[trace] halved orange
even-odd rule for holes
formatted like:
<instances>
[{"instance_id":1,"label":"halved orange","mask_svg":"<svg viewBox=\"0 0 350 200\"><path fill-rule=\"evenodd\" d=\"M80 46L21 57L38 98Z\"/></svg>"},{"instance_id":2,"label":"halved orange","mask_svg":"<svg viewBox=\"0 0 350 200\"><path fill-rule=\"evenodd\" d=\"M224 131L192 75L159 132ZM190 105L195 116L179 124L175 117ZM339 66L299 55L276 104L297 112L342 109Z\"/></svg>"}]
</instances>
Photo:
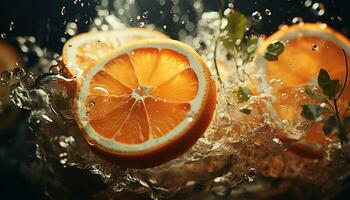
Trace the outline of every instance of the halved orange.
<instances>
[{"instance_id":1,"label":"halved orange","mask_svg":"<svg viewBox=\"0 0 350 200\"><path fill-rule=\"evenodd\" d=\"M62 54L63 64L66 70L67 74L73 77L75 76L84 75L88 70L92 66L101 58L111 51L112 51L120 46L129 42L142 39L157 38L167 38L169 37L159 32L141 28L125 28L111 31L101 32L91 32L80 34L72 38L65 43Z\"/></svg>"},{"instance_id":2,"label":"halved orange","mask_svg":"<svg viewBox=\"0 0 350 200\"><path fill-rule=\"evenodd\" d=\"M216 95L215 86L208 69L201 58L192 48L178 41L167 39L149 39L133 42L119 48L100 60L89 69L77 90L77 97L72 106L76 120L86 139L91 146L103 155L122 165L139 168L155 166L177 157L191 147L205 131L213 117L216 101Z\"/></svg>"},{"instance_id":3,"label":"halved orange","mask_svg":"<svg viewBox=\"0 0 350 200\"><path fill-rule=\"evenodd\" d=\"M350 54L350 41L343 35L330 28L326 24L316 23L306 23L290 26L284 26L265 40L258 50L257 67L258 74L261 75L263 82L259 89L264 90L273 95L274 101L265 103L268 109L275 121L280 122L284 121L293 126L298 126L300 114L302 109L301 105L310 102L310 98L306 95L300 95L299 89L307 85L315 85L317 82L317 77L320 69L325 68L333 79L338 79L344 82L345 76L345 63L342 48L346 51L348 59ZM287 139L302 140L294 145L289 149L306 157L310 157L314 158L320 155L322 152L321 144L325 142L325 138L322 129L322 124L315 122L308 130L305 136L301 138L290 133L287 135ZM284 52L278 56L278 61L268 61L263 57L268 45L276 41L280 41L285 44ZM350 101L350 87L348 83L342 101ZM274 87L271 83L275 80L279 80L281 84L280 87Z\"/></svg>"}]
</instances>

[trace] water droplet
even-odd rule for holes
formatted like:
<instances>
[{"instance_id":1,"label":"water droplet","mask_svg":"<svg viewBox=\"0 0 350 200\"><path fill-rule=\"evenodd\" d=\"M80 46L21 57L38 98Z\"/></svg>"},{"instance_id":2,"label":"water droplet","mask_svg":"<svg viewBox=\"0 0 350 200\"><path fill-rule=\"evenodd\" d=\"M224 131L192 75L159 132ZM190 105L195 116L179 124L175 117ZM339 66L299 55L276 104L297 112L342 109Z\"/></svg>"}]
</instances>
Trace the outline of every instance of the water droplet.
<instances>
[{"instance_id":1,"label":"water droplet","mask_svg":"<svg viewBox=\"0 0 350 200\"><path fill-rule=\"evenodd\" d=\"M62 6L61 10L61 14L62 16L66 14L66 7L64 6Z\"/></svg>"},{"instance_id":2,"label":"water droplet","mask_svg":"<svg viewBox=\"0 0 350 200\"><path fill-rule=\"evenodd\" d=\"M324 4L316 2L316 4L315 2L312 6L312 10L314 14L320 16L324 15L325 11L325 7Z\"/></svg>"},{"instance_id":3,"label":"water droplet","mask_svg":"<svg viewBox=\"0 0 350 200\"><path fill-rule=\"evenodd\" d=\"M135 0L129 0L129 4L134 4L135 2Z\"/></svg>"},{"instance_id":4,"label":"water droplet","mask_svg":"<svg viewBox=\"0 0 350 200\"><path fill-rule=\"evenodd\" d=\"M72 47L72 44L69 44L68 47Z\"/></svg>"},{"instance_id":5,"label":"water droplet","mask_svg":"<svg viewBox=\"0 0 350 200\"><path fill-rule=\"evenodd\" d=\"M25 74L26 73L24 69L22 68L16 68L12 70L12 72L13 76L17 79L21 79Z\"/></svg>"},{"instance_id":6,"label":"water droplet","mask_svg":"<svg viewBox=\"0 0 350 200\"><path fill-rule=\"evenodd\" d=\"M139 27L144 27L145 23L146 22L140 22L139 25Z\"/></svg>"},{"instance_id":7,"label":"water droplet","mask_svg":"<svg viewBox=\"0 0 350 200\"><path fill-rule=\"evenodd\" d=\"M163 25L163 29L167 29L167 26L165 25Z\"/></svg>"},{"instance_id":8,"label":"water droplet","mask_svg":"<svg viewBox=\"0 0 350 200\"><path fill-rule=\"evenodd\" d=\"M312 5L312 1L310 0L306 0L304 4L305 7L310 7Z\"/></svg>"},{"instance_id":9,"label":"water droplet","mask_svg":"<svg viewBox=\"0 0 350 200\"><path fill-rule=\"evenodd\" d=\"M282 99L287 99L288 95L287 93L282 93L281 96Z\"/></svg>"},{"instance_id":10,"label":"water droplet","mask_svg":"<svg viewBox=\"0 0 350 200\"><path fill-rule=\"evenodd\" d=\"M6 33L1 33L1 38L4 39L6 38Z\"/></svg>"},{"instance_id":11,"label":"water droplet","mask_svg":"<svg viewBox=\"0 0 350 200\"><path fill-rule=\"evenodd\" d=\"M147 11L142 14L142 18L146 19L148 17L148 13L150 12Z\"/></svg>"},{"instance_id":12,"label":"water droplet","mask_svg":"<svg viewBox=\"0 0 350 200\"><path fill-rule=\"evenodd\" d=\"M54 65L50 67L49 72L55 74L59 74L61 69L60 70L60 66L58 65Z\"/></svg>"},{"instance_id":13,"label":"water droplet","mask_svg":"<svg viewBox=\"0 0 350 200\"><path fill-rule=\"evenodd\" d=\"M89 116L90 114L90 112L86 112L86 116Z\"/></svg>"},{"instance_id":14,"label":"water droplet","mask_svg":"<svg viewBox=\"0 0 350 200\"><path fill-rule=\"evenodd\" d=\"M89 104L89 108L94 108L96 106L96 102L94 101L90 101Z\"/></svg>"},{"instance_id":15,"label":"water droplet","mask_svg":"<svg viewBox=\"0 0 350 200\"><path fill-rule=\"evenodd\" d=\"M233 10L234 8L234 4L233 3L229 3L228 6L229 9Z\"/></svg>"},{"instance_id":16,"label":"water droplet","mask_svg":"<svg viewBox=\"0 0 350 200\"><path fill-rule=\"evenodd\" d=\"M231 186L231 181L224 177L216 177L211 185L211 191L213 194L214 195L218 197L226 197L230 194L232 189Z\"/></svg>"},{"instance_id":17,"label":"water droplet","mask_svg":"<svg viewBox=\"0 0 350 200\"><path fill-rule=\"evenodd\" d=\"M8 83L11 78L11 73L8 71L3 71L0 75L0 80L1 84L8 84Z\"/></svg>"},{"instance_id":18,"label":"water droplet","mask_svg":"<svg viewBox=\"0 0 350 200\"><path fill-rule=\"evenodd\" d=\"M312 51L318 51L319 48L318 45L314 44L312 46Z\"/></svg>"},{"instance_id":19,"label":"water droplet","mask_svg":"<svg viewBox=\"0 0 350 200\"><path fill-rule=\"evenodd\" d=\"M300 24L304 22L303 18L301 17L295 17L292 19L292 23L295 24Z\"/></svg>"},{"instance_id":20,"label":"water droplet","mask_svg":"<svg viewBox=\"0 0 350 200\"><path fill-rule=\"evenodd\" d=\"M251 14L253 21L257 22L261 21L262 17L261 13L259 11L255 11Z\"/></svg>"},{"instance_id":21,"label":"water droplet","mask_svg":"<svg viewBox=\"0 0 350 200\"><path fill-rule=\"evenodd\" d=\"M269 9L265 9L265 14L269 16L271 15L271 11Z\"/></svg>"},{"instance_id":22,"label":"water droplet","mask_svg":"<svg viewBox=\"0 0 350 200\"><path fill-rule=\"evenodd\" d=\"M9 30L12 31L15 27L15 25L13 21L11 21L9 26Z\"/></svg>"}]
</instances>

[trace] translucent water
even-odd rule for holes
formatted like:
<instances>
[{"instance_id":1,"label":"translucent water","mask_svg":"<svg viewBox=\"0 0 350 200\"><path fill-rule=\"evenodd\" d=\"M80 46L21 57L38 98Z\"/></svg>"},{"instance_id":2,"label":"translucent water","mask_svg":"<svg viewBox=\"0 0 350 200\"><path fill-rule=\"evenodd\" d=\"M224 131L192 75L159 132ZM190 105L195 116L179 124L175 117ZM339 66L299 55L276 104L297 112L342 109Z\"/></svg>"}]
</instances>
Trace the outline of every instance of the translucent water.
<instances>
[{"instance_id":1,"label":"translucent water","mask_svg":"<svg viewBox=\"0 0 350 200\"><path fill-rule=\"evenodd\" d=\"M261 83L261 76L249 72L255 66L254 57L245 62L243 50L232 56L220 42L217 47L217 60L224 64L218 70L223 83L218 82L218 102L214 120L202 138L184 155L158 167L147 169L126 169L100 158L88 145L76 124L70 110L71 95L64 86L75 80L63 76L58 54L40 48L33 37L17 37L22 52L32 51L41 58L33 73L20 68L1 72L1 84L9 84L13 78L19 82L11 86L10 99L19 108L31 110L28 123L35 136L33 141L37 158L34 171L41 176L45 186L45 196L59 198L73 198L82 191L96 199L125 199L130 198L181 199L190 195L195 199L206 199L267 197L286 192L290 188L302 188L310 183L325 193L334 192L342 182L347 179L349 166L347 148L340 149L339 142L329 139L322 145L323 153L321 159L306 159L286 150L294 143L280 141L279 136L292 131L298 138L303 137L307 128L302 118L291 122L286 120L276 121L268 110L260 111L256 108L265 108L266 102L272 102L275 97L266 92L252 95L247 102L239 102L236 97L237 88ZM200 19L195 24L185 15L180 16L181 8L175 4L172 8L174 22L185 25L177 31L178 38L191 46L199 52L212 72L216 74L214 59L215 42L221 25L218 12L203 12L203 4L199 0L193 5L197 11L201 9ZM124 4L117 0L111 6L109 1L103 1L97 8L97 15L90 27L91 31L101 30L103 31L132 26L162 29L166 30L170 27L165 24L155 25L148 21L150 11L140 12L135 6L135 1L130 0ZM305 6L311 7L317 15L323 15L324 9L323 4L309 3L305 2ZM78 33L77 25L72 21L66 24L66 33L72 37ZM301 101L305 95L301 88L296 88L289 94L281 94L282 99L292 94ZM255 24L263 19L261 12L255 11L250 15ZM309 186L302 193L295 192L296 197L314 193L313 188ZM283 82L274 79L271 83L273 88L283 87ZM250 110L251 114L241 113L242 108ZM303 18L296 18L292 23L301 23ZM310 51L317 51L318 46L311 46ZM62 7L61 14L65 15L67 7ZM271 15L271 10L265 9L265 15ZM16 28L14 24L9 29ZM91 106L97 106L92 101ZM166 0L159 3L165 4ZM234 7L229 5L229 10ZM257 47L251 47L252 51Z\"/></svg>"}]
</instances>

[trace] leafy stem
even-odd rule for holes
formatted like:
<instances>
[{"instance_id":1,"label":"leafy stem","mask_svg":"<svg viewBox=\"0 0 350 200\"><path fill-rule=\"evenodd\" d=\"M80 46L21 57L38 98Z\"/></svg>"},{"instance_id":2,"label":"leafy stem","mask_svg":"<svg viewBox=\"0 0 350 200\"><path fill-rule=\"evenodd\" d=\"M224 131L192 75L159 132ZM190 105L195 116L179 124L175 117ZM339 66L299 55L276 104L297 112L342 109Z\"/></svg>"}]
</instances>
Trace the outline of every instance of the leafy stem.
<instances>
[{"instance_id":1,"label":"leafy stem","mask_svg":"<svg viewBox=\"0 0 350 200\"><path fill-rule=\"evenodd\" d=\"M217 37L216 37L214 49L214 64L217 76L220 84L222 84L222 82L218 68L217 61L217 50L219 39L220 33L221 35L221 30L223 14L224 4L224 0L220 0L219 3L220 8L219 9L220 23L219 28L219 32Z\"/></svg>"},{"instance_id":2,"label":"leafy stem","mask_svg":"<svg viewBox=\"0 0 350 200\"><path fill-rule=\"evenodd\" d=\"M349 68L348 63L347 57L346 53L344 49L342 49L342 53L343 51L346 67L346 71L345 80L342 88L336 99L337 100L340 98L344 91L345 90L348 79Z\"/></svg>"}]
</instances>

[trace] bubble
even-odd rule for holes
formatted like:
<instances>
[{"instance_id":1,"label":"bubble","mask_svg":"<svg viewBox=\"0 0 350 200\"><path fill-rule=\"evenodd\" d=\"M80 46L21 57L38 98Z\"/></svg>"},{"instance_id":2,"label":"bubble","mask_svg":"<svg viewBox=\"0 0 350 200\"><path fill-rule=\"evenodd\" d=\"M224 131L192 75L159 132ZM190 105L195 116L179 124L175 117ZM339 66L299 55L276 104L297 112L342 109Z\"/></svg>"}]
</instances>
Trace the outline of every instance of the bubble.
<instances>
[{"instance_id":1,"label":"bubble","mask_svg":"<svg viewBox=\"0 0 350 200\"><path fill-rule=\"evenodd\" d=\"M60 70L60 66L58 65L53 65L55 66L51 66L49 70L49 72L55 74L59 74L61 69Z\"/></svg>"},{"instance_id":2,"label":"bubble","mask_svg":"<svg viewBox=\"0 0 350 200\"><path fill-rule=\"evenodd\" d=\"M62 16L66 14L66 7L64 6L62 6L61 10L61 14Z\"/></svg>"},{"instance_id":3,"label":"bubble","mask_svg":"<svg viewBox=\"0 0 350 200\"><path fill-rule=\"evenodd\" d=\"M142 18L146 19L148 17L148 13L150 12L147 11L142 14Z\"/></svg>"},{"instance_id":4,"label":"bubble","mask_svg":"<svg viewBox=\"0 0 350 200\"><path fill-rule=\"evenodd\" d=\"M144 27L145 23L146 22L140 22L139 25L139 27Z\"/></svg>"},{"instance_id":5,"label":"bubble","mask_svg":"<svg viewBox=\"0 0 350 200\"><path fill-rule=\"evenodd\" d=\"M313 44L312 47L312 51L318 51L319 48L317 44Z\"/></svg>"},{"instance_id":6,"label":"bubble","mask_svg":"<svg viewBox=\"0 0 350 200\"><path fill-rule=\"evenodd\" d=\"M253 21L258 22L262 20L262 16L260 12L259 11L255 11L251 14Z\"/></svg>"},{"instance_id":7,"label":"bubble","mask_svg":"<svg viewBox=\"0 0 350 200\"><path fill-rule=\"evenodd\" d=\"M306 0L304 4L305 7L310 7L312 5L312 1L310 0Z\"/></svg>"},{"instance_id":8,"label":"bubble","mask_svg":"<svg viewBox=\"0 0 350 200\"><path fill-rule=\"evenodd\" d=\"M8 84L8 83L11 78L11 73L8 71L3 71L0 75L0 80L1 84Z\"/></svg>"},{"instance_id":9,"label":"bubble","mask_svg":"<svg viewBox=\"0 0 350 200\"><path fill-rule=\"evenodd\" d=\"M24 69L22 68L16 68L12 70L12 72L13 76L17 79L21 79L25 74L26 73Z\"/></svg>"},{"instance_id":10,"label":"bubble","mask_svg":"<svg viewBox=\"0 0 350 200\"><path fill-rule=\"evenodd\" d=\"M316 4L315 2L312 6L312 10L314 14L320 16L324 15L325 11L325 7L324 4L316 2Z\"/></svg>"},{"instance_id":11,"label":"bubble","mask_svg":"<svg viewBox=\"0 0 350 200\"><path fill-rule=\"evenodd\" d=\"M295 24L300 24L304 22L303 18L301 17L295 17L292 19L292 23Z\"/></svg>"},{"instance_id":12,"label":"bubble","mask_svg":"<svg viewBox=\"0 0 350 200\"><path fill-rule=\"evenodd\" d=\"M163 25L163 29L167 29L167 25Z\"/></svg>"},{"instance_id":13,"label":"bubble","mask_svg":"<svg viewBox=\"0 0 350 200\"><path fill-rule=\"evenodd\" d=\"M129 4L134 4L135 2L135 0L129 0Z\"/></svg>"},{"instance_id":14,"label":"bubble","mask_svg":"<svg viewBox=\"0 0 350 200\"><path fill-rule=\"evenodd\" d=\"M272 14L270 10L269 9L265 9L265 14L269 16Z\"/></svg>"},{"instance_id":15,"label":"bubble","mask_svg":"<svg viewBox=\"0 0 350 200\"><path fill-rule=\"evenodd\" d=\"M231 185L231 181L224 177L216 177L211 185L211 189L210 189L213 195L219 197L226 197L230 194L232 189Z\"/></svg>"},{"instance_id":16,"label":"bubble","mask_svg":"<svg viewBox=\"0 0 350 200\"><path fill-rule=\"evenodd\" d=\"M90 114L90 112L86 112L86 116L89 116Z\"/></svg>"},{"instance_id":17,"label":"bubble","mask_svg":"<svg viewBox=\"0 0 350 200\"><path fill-rule=\"evenodd\" d=\"M2 39L5 39L6 37L6 33L1 33L0 35Z\"/></svg>"},{"instance_id":18,"label":"bubble","mask_svg":"<svg viewBox=\"0 0 350 200\"><path fill-rule=\"evenodd\" d=\"M96 102L94 101L90 101L89 104L89 108L94 108L96 106Z\"/></svg>"},{"instance_id":19,"label":"bubble","mask_svg":"<svg viewBox=\"0 0 350 200\"><path fill-rule=\"evenodd\" d=\"M11 21L9 26L9 30L12 31L15 27L15 23L12 21Z\"/></svg>"}]
</instances>

